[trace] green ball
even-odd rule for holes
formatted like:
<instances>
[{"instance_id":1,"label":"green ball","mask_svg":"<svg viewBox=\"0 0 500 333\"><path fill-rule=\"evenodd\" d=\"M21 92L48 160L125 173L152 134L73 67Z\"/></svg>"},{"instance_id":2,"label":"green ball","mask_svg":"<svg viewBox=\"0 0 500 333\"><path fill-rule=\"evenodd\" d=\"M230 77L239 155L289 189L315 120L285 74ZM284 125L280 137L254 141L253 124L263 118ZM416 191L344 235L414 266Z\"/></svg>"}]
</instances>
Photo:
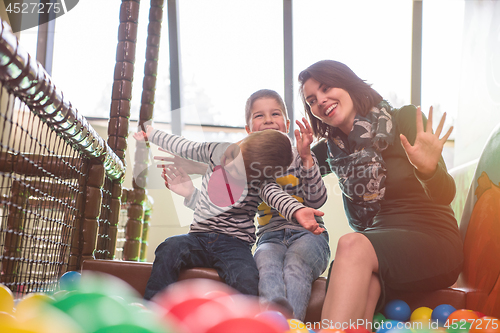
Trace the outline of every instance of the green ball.
<instances>
[{"instance_id":1,"label":"green ball","mask_svg":"<svg viewBox=\"0 0 500 333\"><path fill-rule=\"evenodd\" d=\"M162 332L168 333L168 331L164 330L160 331L156 328L151 329L144 327L132 324L119 324L121 325L117 325L105 327L99 329L93 332L94 333L164 333Z\"/></svg>"},{"instance_id":2,"label":"green ball","mask_svg":"<svg viewBox=\"0 0 500 333\"><path fill-rule=\"evenodd\" d=\"M456 322L452 324L446 329L447 333L468 333L472 325L473 324L464 320L462 321Z\"/></svg>"},{"instance_id":3,"label":"green ball","mask_svg":"<svg viewBox=\"0 0 500 333\"><path fill-rule=\"evenodd\" d=\"M375 332L377 327L380 327L383 321L387 319L386 318L382 313L379 312L375 314L372 321L372 328L373 332Z\"/></svg>"},{"instance_id":4,"label":"green ball","mask_svg":"<svg viewBox=\"0 0 500 333\"><path fill-rule=\"evenodd\" d=\"M74 293L59 301L53 302L53 306L59 309L67 314L87 332L93 332L101 328L121 324L128 324L131 320L131 312L126 304L115 298L96 293Z\"/></svg>"}]
</instances>

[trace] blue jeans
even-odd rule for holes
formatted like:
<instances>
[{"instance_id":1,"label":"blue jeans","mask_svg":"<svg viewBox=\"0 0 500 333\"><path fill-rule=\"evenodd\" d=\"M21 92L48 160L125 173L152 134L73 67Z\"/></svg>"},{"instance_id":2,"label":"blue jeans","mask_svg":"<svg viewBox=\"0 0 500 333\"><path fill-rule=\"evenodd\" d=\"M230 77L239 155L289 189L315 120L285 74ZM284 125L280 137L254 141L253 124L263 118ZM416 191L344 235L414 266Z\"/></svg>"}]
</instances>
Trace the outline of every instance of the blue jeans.
<instances>
[{"instance_id":1,"label":"blue jeans","mask_svg":"<svg viewBox=\"0 0 500 333\"><path fill-rule=\"evenodd\" d=\"M289 229L264 233L259 238L254 256L260 274L259 289L259 294L265 301L281 303L286 300L293 310L296 319L304 320L311 293L312 282L320 276L327 267L330 257L329 239L326 231L319 235L315 235L308 231L302 231Z\"/></svg>"},{"instance_id":2,"label":"blue jeans","mask_svg":"<svg viewBox=\"0 0 500 333\"><path fill-rule=\"evenodd\" d=\"M144 298L149 300L157 293L178 280L181 269L185 268L200 267L214 268L222 279L230 286L244 294L257 296L259 275L251 250L251 245L235 237L217 233L190 233L169 237L157 247L151 275L147 283Z\"/></svg>"}]
</instances>

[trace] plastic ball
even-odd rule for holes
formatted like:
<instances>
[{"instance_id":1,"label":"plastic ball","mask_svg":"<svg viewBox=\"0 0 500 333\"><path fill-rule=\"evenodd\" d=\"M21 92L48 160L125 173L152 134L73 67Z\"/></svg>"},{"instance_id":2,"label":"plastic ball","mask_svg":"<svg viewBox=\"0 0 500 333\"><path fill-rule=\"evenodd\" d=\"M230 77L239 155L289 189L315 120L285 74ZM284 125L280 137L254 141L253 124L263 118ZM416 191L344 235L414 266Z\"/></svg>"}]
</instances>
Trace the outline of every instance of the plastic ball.
<instances>
[{"instance_id":1,"label":"plastic ball","mask_svg":"<svg viewBox=\"0 0 500 333\"><path fill-rule=\"evenodd\" d=\"M226 295L233 295L238 293L235 290L223 283L207 279L186 279L172 284L162 291L155 295L152 301L158 304L162 308L167 311L172 307L179 303L183 302L189 299L197 298L210 299L222 299L227 297Z\"/></svg>"},{"instance_id":2,"label":"plastic ball","mask_svg":"<svg viewBox=\"0 0 500 333\"><path fill-rule=\"evenodd\" d=\"M445 325L446 322L450 314L457 310L452 306L448 304L441 304L436 307L432 312L431 319L438 322L438 325L441 326Z\"/></svg>"},{"instance_id":3,"label":"plastic ball","mask_svg":"<svg viewBox=\"0 0 500 333\"><path fill-rule=\"evenodd\" d=\"M11 314L13 313L4 312L0 312L0 323L5 323L6 325L15 326L16 322L17 322L15 317Z\"/></svg>"},{"instance_id":4,"label":"plastic ball","mask_svg":"<svg viewBox=\"0 0 500 333\"><path fill-rule=\"evenodd\" d=\"M428 321L432 319L432 314L433 310L431 308L427 307L419 307L413 311L410 317L410 321Z\"/></svg>"},{"instance_id":5,"label":"plastic ball","mask_svg":"<svg viewBox=\"0 0 500 333\"><path fill-rule=\"evenodd\" d=\"M411 313L411 309L407 303L401 300L392 300L385 305L384 309L384 313L386 317L393 320L402 321L407 321L410 317Z\"/></svg>"},{"instance_id":6,"label":"plastic ball","mask_svg":"<svg viewBox=\"0 0 500 333\"><path fill-rule=\"evenodd\" d=\"M388 319L390 320L385 320L382 322L381 322L379 326L375 326L373 327L376 331L376 333L385 333L390 330L397 327L398 323L402 323L400 321L394 320Z\"/></svg>"},{"instance_id":7,"label":"plastic ball","mask_svg":"<svg viewBox=\"0 0 500 333\"><path fill-rule=\"evenodd\" d=\"M370 333L370 331L366 328L362 326L359 326L353 327L350 326L344 330L347 333Z\"/></svg>"},{"instance_id":8,"label":"plastic ball","mask_svg":"<svg viewBox=\"0 0 500 333\"><path fill-rule=\"evenodd\" d=\"M274 325L279 329L283 331L289 330L290 328L287 319L281 312L277 311L265 311L256 315L255 318L256 318Z\"/></svg>"},{"instance_id":9,"label":"plastic ball","mask_svg":"<svg viewBox=\"0 0 500 333\"><path fill-rule=\"evenodd\" d=\"M3 284L0 284L0 312L4 312L11 313L13 312L14 304L14 299L12 291Z\"/></svg>"},{"instance_id":10,"label":"plastic ball","mask_svg":"<svg viewBox=\"0 0 500 333\"><path fill-rule=\"evenodd\" d=\"M76 271L69 271L65 273L64 273L59 280L59 286L60 290L66 290L68 291L77 290L80 284L81 278L81 273L80 273Z\"/></svg>"},{"instance_id":11,"label":"plastic ball","mask_svg":"<svg viewBox=\"0 0 500 333\"><path fill-rule=\"evenodd\" d=\"M375 327L379 327L381 323L385 320L386 320L386 317L381 313L379 312L375 314L372 320L372 327L373 331L375 331Z\"/></svg>"},{"instance_id":12,"label":"plastic ball","mask_svg":"<svg viewBox=\"0 0 500 333\"><path fill-rule=\"evenodd\" d=\"M309 331L305 323L304 324L301 320L295 319L287 319L289 326L290 327L288 331L284 331L287 333L309 333Z\"/></svg>"},{"instance_id":13,"label":"plastic ball","mask_svg":"<svg viewBox=\"0 0 500 333\"><path fill-rule=\"evenodd\" d=\"M56 302L52 305L68 315L87 332L93 332L104 327L125 323L129 323L132 319L130 309L127 305L115 298L97 293L76 293L70 295L66 298Z\"/></svg>"},{"instance_id":14,"label":"plastic ball","mask_svg":"<svg viewBox=\"0 0 500 333\"><path fill-rule=\"evenodd\" d=\"M55 302L54 298L46 294L38 293L33 293L27 295L20 300L17 304L15 308L15 316L17 320L23 321L27 320L36 316L37 316L43 306Z\"/></svg>"},{"instance_id":15,"label":"plastic ball","mask_svg":"<svg viewBox=\"0 0 500 333\"><path fill-rule=\"evenodd\" d=\"M206 330L206 333L232 333L236 332L243 333L263 332L276 333L282 333L283 331L279 330L274 326L255 318L232 318L217 324Z\"/></svg>"},{"instance_id":16,"label":"plastic ball","mask_svg":"<svg viewBox=\"0 0 500 333\"><path fill-rule=\"evenodd\" d=\"M464 321L459 321L461 322L456 322L448 326L449 325L445 324L447 333L468 333L471 327L472 323Z\"/></svg>"},{"instance_id":17,"label":"plastic ball","mask_svg":"<svg viewBox=\"0 0 500 333\"><path fill-rule=\"evenodd\" d=\"M494 317L488 316L483 316L483 317L475 321L471 327L469 331L469 333L499 333L500 331L500 319Z\"/></svg>"},{"instance_id":18,"label":"plastic ball","mask_svg":"<svg viewBox=\"0 0 500 333\"><path fill-rule=\"evenodd\" d=\"M387 333L412 333L412 331L408 328L403 325L404 326L393 328L387 331Z\"/></svg>"},{"instance_id":19,"label":"plastic ball","mask_svg":"<svg viewBox=\"0 0 500 333\"><path fill-rule=\"evenodd\" d=\"M115 276L101 272L91 271L86 271L81 277L80 284L77 291L80 293L96 293L112 297L119 297L126 302L130 303L143 298L140 294L125 281Z\"/></svg>"},{"instance_id":20,"label":"plastic ball","mask_svg":"<svg viewBox=\"0 0 500 333\"><path fill-rule=\"evenodd\" d=\"M477 314L470 310L466 309L460 309L451 313L448 317L447 321L447 325L452 325L455 323L462 324L458 326L464 326L463 323L467 323L471 324L475 322L478 318Z\"/></svg>"},{"instance_id":21,"label":"plastic ball","mask_svg":"<svg viewBox=\"0 0 500 333\"><path fill-rule=\"evenodd\" d=\"M179 321L183 321L186 317L197 309L197 308L206 303L213 302L212 300L203 298L192 298L187 300L186 300L175 305L170 308L167 312L167 314L171 315L178 319Z\"/></svg>"},{"instance_id":22,"label":"plastic ball","mask_svg":"<svg viewBox=\"0 0 500 333\"><path fill-rule=\"evenodd\" d=\"M479 311L473 311L478 317L479 318L486 316L485 315L485 314Z\"/></svg>"}]
</instances>

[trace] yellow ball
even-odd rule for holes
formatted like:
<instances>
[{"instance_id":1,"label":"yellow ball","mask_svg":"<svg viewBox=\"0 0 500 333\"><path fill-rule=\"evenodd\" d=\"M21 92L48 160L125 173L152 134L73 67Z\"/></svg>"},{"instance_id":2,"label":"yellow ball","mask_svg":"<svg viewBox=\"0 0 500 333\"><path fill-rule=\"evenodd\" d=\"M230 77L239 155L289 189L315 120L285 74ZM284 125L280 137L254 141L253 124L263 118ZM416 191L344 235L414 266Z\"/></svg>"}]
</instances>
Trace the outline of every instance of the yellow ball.
<instances>
[{"instance_id":1,"label":"yellow ball","mask_svg":"<svg viewBox=\"0 0 500 333\"><path fill-rule=\"evenodd\" d=\"M305 324L301 321L297 319L288 319L287 321L289 325L290 329L285 333L309 333L309 331Z\"/></svg>"},{"instance_id":2,"label":"yellow ball","mask_svg":"<svg viewBox=\"0 0 500 333\"><path fill-rule=\"evenodd\" d=\"M0 312L0 332L19 333L38 333L37 331L31 330L24 327L16 319L12 314L4 312Z\"/></svg>"},{"instance_id":3,"label":"yellow ball","mask_svg":"<svg viewBox=\"0 0 500 333\"><path fill-rule=\"evenodd\" d=\"M23 299L20 300L15 309L15 317L20 321L24 321L31 318L38 316L42 307L47 304L53 303L55 300L50 296L45 294L39 293L34 293L26 295Z\"/></svg>"},{"instance_id":4,"label":"yellow ball","mask_svg":"<svg viewBox=\"0 0 500 333\"><path fill-rule=\"evenodd\" d=\"M3 284L0 284L0 312L4 312L11 313L13 312L14 304L14 299L12 291Z\"/></svg>"},{"instance_id":5,"label":"yellow ball","mask_svg":"<svg viewBox=\"0 0 500 333\"><path fill-rule=\"evenodd\" d=\"M419 307L412 312L410 319L410 321L418 321L422 322L426 321L431 320L432 311L434 311L431 308L427 307Z\"/></svg>"}]
</instances>

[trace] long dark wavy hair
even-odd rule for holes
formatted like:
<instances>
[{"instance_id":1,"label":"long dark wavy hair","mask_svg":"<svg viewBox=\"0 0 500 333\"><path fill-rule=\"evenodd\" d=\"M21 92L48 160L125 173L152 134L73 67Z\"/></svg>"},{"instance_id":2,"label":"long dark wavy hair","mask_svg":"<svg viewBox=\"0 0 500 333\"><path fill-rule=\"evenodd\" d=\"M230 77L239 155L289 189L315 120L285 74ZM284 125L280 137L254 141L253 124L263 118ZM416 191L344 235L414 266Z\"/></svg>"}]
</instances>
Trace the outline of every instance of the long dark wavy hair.
<instances>
[{"instance_id":1,"label":"long dark wavy hair","mask_svg":"<svg viewBox=\"0 0 500 333\"><path fill-rule=\"evenodd\" d=\"M381 95L373 89L370 85L360 78L347 66L341 62L330 60L323 60L315 63L304 70L299 75L299 80L300 86L299 91L305 110L310 122L315 137L320 138L324 137L329 138L331 126L324 123L313 115L310 108L305 99L303 88L305 82L311 78L329 87L341 88L347 91L352 100L354 109L364 117L373 107L378 105L383 99Z\"/></svg>"}]
</instances>

